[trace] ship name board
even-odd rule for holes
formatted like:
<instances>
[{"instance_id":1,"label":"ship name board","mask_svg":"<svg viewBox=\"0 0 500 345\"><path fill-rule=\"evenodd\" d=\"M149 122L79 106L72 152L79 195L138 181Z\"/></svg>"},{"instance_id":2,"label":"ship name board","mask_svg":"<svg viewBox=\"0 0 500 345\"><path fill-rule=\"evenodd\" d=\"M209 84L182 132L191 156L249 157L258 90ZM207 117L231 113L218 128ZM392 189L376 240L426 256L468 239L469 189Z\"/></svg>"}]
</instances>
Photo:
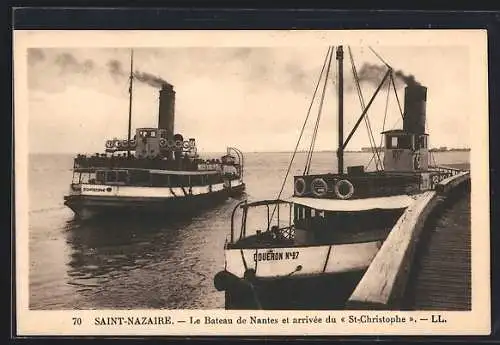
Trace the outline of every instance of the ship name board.
<instances>
[{"instance_id":1,"label":"ship name board","mask_svg":"<svg viewBox=\"0 0 500 345\"><path fill-rule=\"evenodd\" d=\"M254 256L254 261L269 261L290 260L297 260L299 256L299 251L291 251L279 252L275 252L271 250L271 251L266 252L262 253L255 253Z\"/></svg>"},{"instance_id":2,"label":"ship name board","mask_svg":"<svg viewBox=\"0 0 500 345\"><path fill-rule=\"evenodd\" d=\"M105 188L93 187L85 187L84 186L83 191L96 192L106 192L106 189Z\"/></svg>"}]
</instances>

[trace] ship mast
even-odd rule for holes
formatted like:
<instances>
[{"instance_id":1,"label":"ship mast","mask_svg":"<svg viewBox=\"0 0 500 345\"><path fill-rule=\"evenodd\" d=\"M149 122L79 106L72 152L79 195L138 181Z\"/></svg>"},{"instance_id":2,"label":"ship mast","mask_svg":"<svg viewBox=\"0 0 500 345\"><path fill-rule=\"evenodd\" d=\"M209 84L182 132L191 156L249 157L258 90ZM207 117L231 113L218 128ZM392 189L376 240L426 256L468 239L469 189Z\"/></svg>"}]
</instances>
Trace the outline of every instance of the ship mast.
<instances>
[{"instance_id":1,"label":"ship mast","mask_svg":"<svg viewBox=\"0 0 500 345\"><path fill-rule=\"evenodd\" d=\"M338 174L343 174L343 148L344 144L343 139L343 47L341 44L337 49L336 58L338 61L338 147L337 151L338 165Z\"/></svg>"},{"instance_id":2,"label":"ship mast","mask_svg":"<svg viewBox=\"0 0 500 345\"><path fill-rule=\"evenodd\" d=\"M131 127L132 109L132 105L133 85L133 50L131 50L130 70L129 83L129 107L128 128L128 137L127 135L129 145L128 146L128 147L130 146L131 134ZM130 157L130 148L127 149L127 156Z\"/></svg>"}]
</instances>

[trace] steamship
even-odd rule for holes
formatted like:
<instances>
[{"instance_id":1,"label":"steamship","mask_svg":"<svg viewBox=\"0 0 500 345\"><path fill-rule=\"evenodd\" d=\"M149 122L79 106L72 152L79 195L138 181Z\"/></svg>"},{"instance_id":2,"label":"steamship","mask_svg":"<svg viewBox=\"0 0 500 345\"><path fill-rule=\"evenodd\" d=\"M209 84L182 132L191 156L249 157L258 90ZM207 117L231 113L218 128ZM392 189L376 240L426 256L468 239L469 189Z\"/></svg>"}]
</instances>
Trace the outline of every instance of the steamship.
<instances>
[{"instance_id":1,"label":"steamship","mask_svg":"<svg viewBox=\"0 0 500 345\"><path fill-rule=\"evenodd\" d=\"M225 200L230 197L237 197L244 193L245 185L243 181L244 163L243 153L238 148L228 147L226 154L215 159L201 159L198 153L195 139L190 137L187 141L179 132L174 134L175 92L172 84L164 83L159 92L159 111L158 128L137 128L132 138L131 133L132 95L134 75L133 70L133 55L131 55L130 88L128 134L127 139L106 139L104 152L90 156L79 154L74 158L72 180L69 194L64 197L64 204L74 212L77 218L86 219L96 216L109 215L134 215L139 213L178 214L192 211Z\"/></svg>"},{"instance_id":2,"label":"steamship","mask_svg":"<svg viewBox=\"0 0 500 345\"><path fill-rule=\"evenodd\" d=\"M381 130L385 145L378 148L374 145L373 153L376 164L376 171L369 171L363 166L349 166L344 171L343 152L362 121L368 121L367 112L385 84L388 94L393 90L399 104L393 69L387 65L387 71L366 106L360 91L361 114L345 140L343 128L344 66L344 51L342 46L329 47L317 86L323 82L326 90L333 55L336 50L338 99L338 127L337 172L322 174L309 173L315 133L312 140L304 173L294 177L294 192L290 199L281 199L281 191L277 199L250 202L246 200L240 202L232 212L230 234L224 246L225 268L214 276L214 284L217 290L225 292L225 309L321 309L340 308L369 265L393 227L406 208L413 203L419 194L434 188L438 182L456 173L453 169L431 166L429 162L428 143L429 137L425 130L427 88L408 77L406 81L402 129ZM348 48L355 87L360 90L360 83L350 47Z\"/></svg>"}]
</instances>

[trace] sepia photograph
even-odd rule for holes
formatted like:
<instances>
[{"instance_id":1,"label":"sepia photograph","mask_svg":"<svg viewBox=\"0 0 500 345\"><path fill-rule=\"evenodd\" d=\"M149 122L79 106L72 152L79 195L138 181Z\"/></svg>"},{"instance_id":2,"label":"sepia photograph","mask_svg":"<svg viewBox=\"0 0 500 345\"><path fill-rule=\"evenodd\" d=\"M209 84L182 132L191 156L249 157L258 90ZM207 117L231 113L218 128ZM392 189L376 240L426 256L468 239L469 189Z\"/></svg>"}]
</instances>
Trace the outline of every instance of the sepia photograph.
<instances>
[{"instance_id":1,"label":"sepia photograph","mask_svg":"<svg viewBox=\"0 0 500 345\"><path fill-rule=\"evenodd\" d=\"M279 334L303 327L317 327L317 334L360 334L362 328L411 334L425 328L474 334L489 331L489 272L488 129L486 34L478 30L372 32L335 31L319 32L180 32L135 33L101 32L18 32L15 38L16 206L17 310L19 322L32 332L51 332L64 327L49 318L34 325L35 315L66 315L69 334L119 333L141 324L155 327L155 334L209 334L224 329L224 334Z\"/></svg>"}]
</instances>

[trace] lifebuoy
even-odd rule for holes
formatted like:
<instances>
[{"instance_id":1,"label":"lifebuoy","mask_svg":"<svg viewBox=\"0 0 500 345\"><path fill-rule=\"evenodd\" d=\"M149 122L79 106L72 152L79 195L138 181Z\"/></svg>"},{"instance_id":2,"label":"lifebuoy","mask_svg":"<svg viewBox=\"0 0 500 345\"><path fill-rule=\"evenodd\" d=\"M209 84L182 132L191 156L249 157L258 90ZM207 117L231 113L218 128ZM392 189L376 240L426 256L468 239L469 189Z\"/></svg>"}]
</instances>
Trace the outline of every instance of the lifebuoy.
<instances>
[{"instance_id":1,"label":"lifebuoy","mask_svg":"<svg viewBox=\"0 0 500 345\"><path fill-rule=\"evenodd\" d=\"M124 146L124 148L128 147L128 140L122 140L121 144L123 148Z\"/></svg>"},{"instance_id":2,"label":"lifebuoy","mask_svg":"<svg viewBox=\"0 0 500 345\"><path fill-rule=\"evenodd\" d=\"M105 146L110 149L113 148L114 144L113 140L107 140Z\"/></svg>"},{"instance_id":3,"label":"lifebuoy","mask_svg":"<svg viewBox=\"0 0 500 345\"><path fill-rule=\"evenodd\" d=\"M159 146L163 148L167 146L167 140L163 138L161 138L159 142Z\"/></svg>"},{"instance_id":4,"label":"lifebuoy","mask_svg":"<svg viewBox=\"0 0 500 345\"><path fill-rule=\"evenodd\" d=\"M115 143L116 148L121 148L122 146L122 145L121 141L117 140Z\"/></svg>"},{"instance_id":5,"label":"lifebuoy","mask_svg":"<svg viewBox=\"0 0 500 345\"><path fill-rule=\"evenodd\" d=\"M420 154L419 156L418 154L414 156L414 168L415 170L419 170L420 168Z\"/></svg>"},{"instance_id":6,"label":"lifebuoy","mask_svg":"<svg viewBox=\"0 0 500 345\"><path fill-rule=\"evenodd\" d=\"M185 141L183 143L183 148L185 149L189 149L189 142Z\"/></svg>"},{"instance_id":7,"label":"lifebuoy","mask_svg":"<svg viewBox=\"0 0 500 345\"><path fill-rule=\"evenodd\" d=\"M352 183L348 180L339 180L335 185L334 190L336 197L340 199L347 199L351 198L354 193L354 187ZM347 187L347 193L345 193L341 192L341 188L344 188L342 187Z\"/></svg>"},{"instance_id":8,"label":"lifebuoy","mask_svg":"<svg viewBox=\"0 0 500 345\"><path fill-rule=\"evenodd\" d=\"M297 179L296 179L294 188L295 194L298 196L303 196L306 190L306 186L305 182L303 178L299 178Z\"/></svg>"},{"instance_id":9,"label":"lifebuoy","mask_svg":"<svg viewBox=\"0 0 500 345\"><path fill-rule=\"evenodd\" d=\"M325 196L327 194L328 190L328 186L325 180L321 178L315 178L311 183L311 189L313 194L319 197Z\"/></svg>"}]
</instances>

